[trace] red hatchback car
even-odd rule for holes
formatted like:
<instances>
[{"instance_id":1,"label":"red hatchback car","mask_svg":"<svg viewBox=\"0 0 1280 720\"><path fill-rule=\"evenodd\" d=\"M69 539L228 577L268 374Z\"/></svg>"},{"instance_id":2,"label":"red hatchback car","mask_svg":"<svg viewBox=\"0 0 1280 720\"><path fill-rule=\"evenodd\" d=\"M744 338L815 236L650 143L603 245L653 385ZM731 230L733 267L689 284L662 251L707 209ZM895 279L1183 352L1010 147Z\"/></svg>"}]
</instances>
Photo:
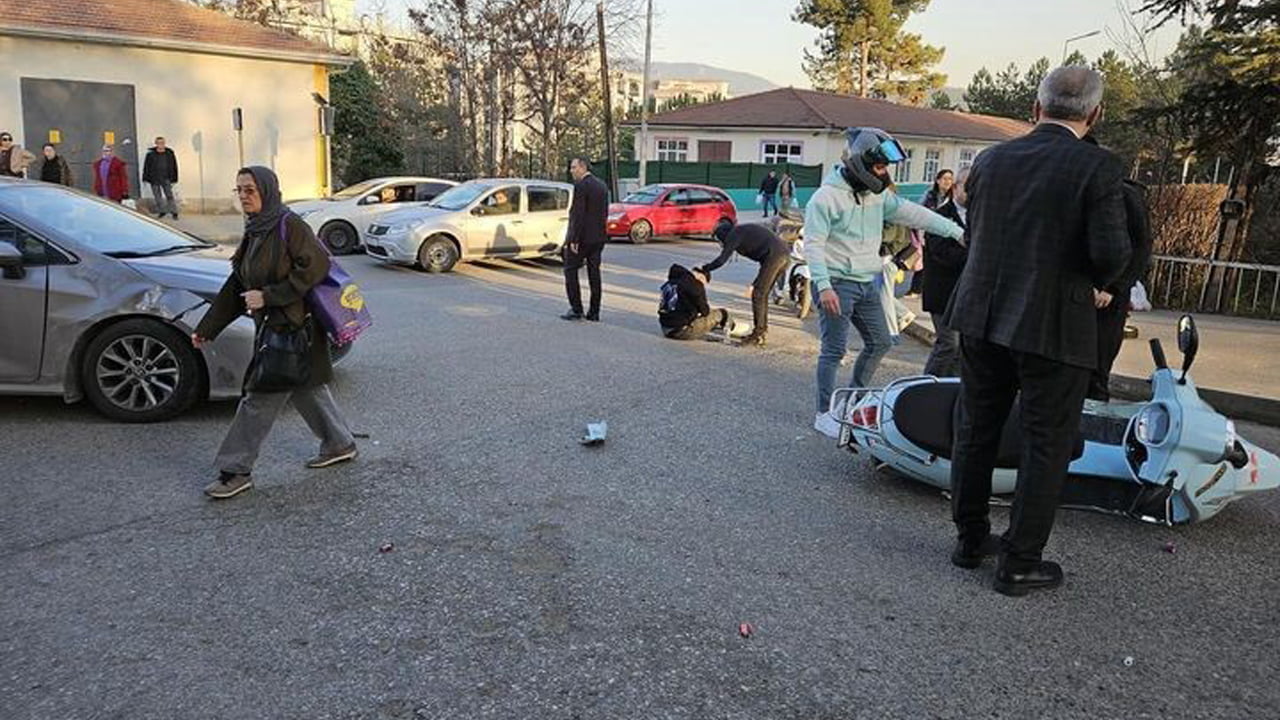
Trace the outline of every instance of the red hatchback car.
<instances>
[{"instance_id":1,"label":"red hatchback car","mask_svg":"<svg viewBox=\"0 0 1280 720\"><path fill-rule=\"evenodd\" d=\"M612 238L628 237L634 244L641 244L657 236L710 235L721 218L737 221L736 207L724 191L710 186L683 184L656 184L643 187L610 206L607 222L607 233Z\"/></svg>"}]
</instances>

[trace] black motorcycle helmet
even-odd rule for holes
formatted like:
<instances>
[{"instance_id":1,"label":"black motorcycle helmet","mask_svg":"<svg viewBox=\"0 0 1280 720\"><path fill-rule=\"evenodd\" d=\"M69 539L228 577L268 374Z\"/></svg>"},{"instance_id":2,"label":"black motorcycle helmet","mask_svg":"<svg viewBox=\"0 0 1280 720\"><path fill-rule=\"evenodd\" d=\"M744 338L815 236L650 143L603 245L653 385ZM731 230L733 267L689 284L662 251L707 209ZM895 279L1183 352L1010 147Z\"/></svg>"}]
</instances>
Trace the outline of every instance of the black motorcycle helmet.
<instances>
[{"instance_id":1,"label":"black motorcycle helmet","mask_svg":"<svg viewBox=\"0 0 1280 720\"><path fill-rule=\"evenodd\" d=\"M842 154L841 175L857 193L865 191L875 194L881 193L891 184L891 180L887 174L880 174L874 171L873 166L878 164L891 165L901 162L906 158L906 153L896 139L884 131L877 128L850 128L845 132L846 146Z\"/></svg>"}]
</instances>

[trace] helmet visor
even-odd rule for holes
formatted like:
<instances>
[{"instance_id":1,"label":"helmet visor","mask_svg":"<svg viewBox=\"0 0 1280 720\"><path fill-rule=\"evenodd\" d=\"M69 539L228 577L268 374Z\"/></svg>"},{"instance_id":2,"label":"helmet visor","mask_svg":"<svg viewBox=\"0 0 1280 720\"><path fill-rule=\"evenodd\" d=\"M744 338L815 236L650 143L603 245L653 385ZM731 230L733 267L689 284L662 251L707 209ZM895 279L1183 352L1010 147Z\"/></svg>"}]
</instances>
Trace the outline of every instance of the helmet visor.
<instances>
[{"instance_id":1,"label":"helmet visor","mask_svg":"<svg viewBox=\"0 0 1280 720\"><path fill-rule=\"evenodd\" d=\"M872 163L895 164L906 160L906 153L896 139L890 138L883 141L878 145L867 152L865 157Z\"/></svg>"}]
</instances>

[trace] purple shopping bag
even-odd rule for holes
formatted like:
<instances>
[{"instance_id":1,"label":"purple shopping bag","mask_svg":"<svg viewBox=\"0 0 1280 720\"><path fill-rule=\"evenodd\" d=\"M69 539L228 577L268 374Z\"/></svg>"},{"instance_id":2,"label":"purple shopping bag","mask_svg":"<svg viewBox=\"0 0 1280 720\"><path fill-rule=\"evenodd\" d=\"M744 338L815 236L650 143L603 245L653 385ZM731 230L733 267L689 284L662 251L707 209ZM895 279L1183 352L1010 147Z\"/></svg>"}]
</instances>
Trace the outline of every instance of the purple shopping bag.
<instances>
[{"instance_id":1,"label":"purple shopping bag","mask_svg":"<svg viewBox=\"0 0 1280 720\"><path fill-rule=\"evenodd\" d=\"M322 242L316 240L330 257L329 271L323 280L307 292L306 301L313 317L318 321L333 345L345 345L351 343L365 330L372 325L372 319L357 284L332 256ZM280 220L280 237L282 242L286 239L286 216Z\"/></svg>"}]
</instances>

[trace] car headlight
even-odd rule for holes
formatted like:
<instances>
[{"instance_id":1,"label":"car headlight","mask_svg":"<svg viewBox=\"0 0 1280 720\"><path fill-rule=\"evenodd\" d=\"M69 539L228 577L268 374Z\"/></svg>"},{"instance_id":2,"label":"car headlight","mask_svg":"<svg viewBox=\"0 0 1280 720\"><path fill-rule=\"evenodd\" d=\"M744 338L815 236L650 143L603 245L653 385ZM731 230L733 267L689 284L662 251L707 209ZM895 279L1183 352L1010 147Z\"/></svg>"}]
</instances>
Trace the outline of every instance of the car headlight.
<instances>
[{"instance_id":1,"label":"car headlight","mask_svg":"<svg viewBox=\"0 0 1280 720\"><path fill-rule=\"evenodd\" d=\"M612 213L607 216L607 220L611 222L615 222L620 220L625 217L625 212L615 212L617 213Z\"/></svg>"},{"instance_id":2,"label":"car headlight","mask_svg":"<svg viewBox=\"0 0 1280 720\"><path fill-rule=\"evenodd\" d=\"M1170 430L1171 420L1169 412L1164 406L1157 404L1148 404L1137 415L1135 421L1135 435L1140 442L1147 445L1157 446L1163 443L1167 437Z\"/></svg>"}]
</instances>

